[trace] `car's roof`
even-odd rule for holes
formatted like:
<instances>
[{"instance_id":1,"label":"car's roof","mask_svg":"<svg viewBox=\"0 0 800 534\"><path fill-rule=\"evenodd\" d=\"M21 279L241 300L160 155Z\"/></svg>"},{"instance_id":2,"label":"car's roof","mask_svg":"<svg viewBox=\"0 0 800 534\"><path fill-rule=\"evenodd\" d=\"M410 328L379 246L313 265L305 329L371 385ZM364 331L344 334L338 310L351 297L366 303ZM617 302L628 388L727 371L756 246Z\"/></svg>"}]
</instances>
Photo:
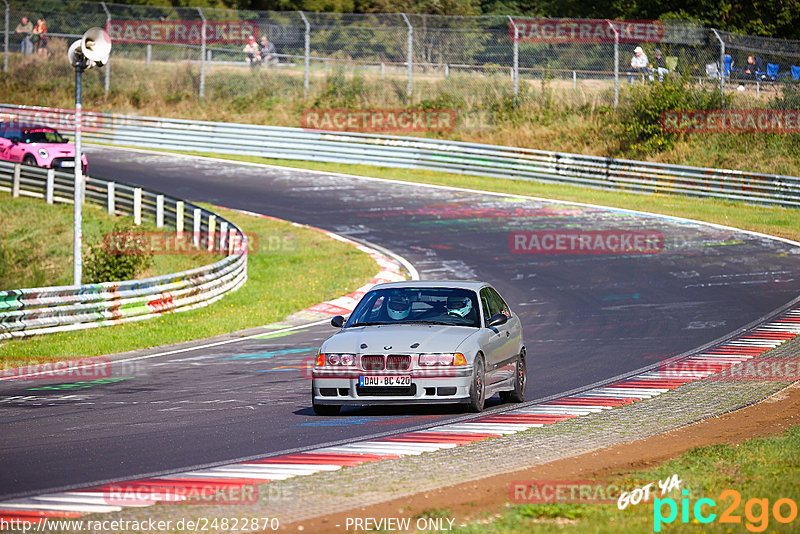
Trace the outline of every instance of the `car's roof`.
<instances>
[{"instance_id":1,"label":"car's roof","mask_svg":"<svg viewBox=\"0 0 800 534\"><path fill-rule=\"evenodd\" d=\"M391 282L379 284L373 287L373 289L395 288L447 288L464 289L478 291L482 288L490 284L480 281L450 280L429 280L425 281L417 280L411 280L400 282Z\"/></svg>"}]
</instances>

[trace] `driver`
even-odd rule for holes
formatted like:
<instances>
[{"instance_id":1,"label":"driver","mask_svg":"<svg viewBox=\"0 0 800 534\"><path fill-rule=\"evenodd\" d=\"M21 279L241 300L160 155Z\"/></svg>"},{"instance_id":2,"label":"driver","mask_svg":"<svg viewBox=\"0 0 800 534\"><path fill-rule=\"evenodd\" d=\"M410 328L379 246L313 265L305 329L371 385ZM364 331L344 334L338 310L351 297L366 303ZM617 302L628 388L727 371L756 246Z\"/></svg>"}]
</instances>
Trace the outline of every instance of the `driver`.
<instances>
[{"instance_id":1,"label":"driver","mask_svg":"<svg viewBox=\"0 0 800 534\"><path fill-rule=\"evenodd\" d=\"M447 298L447 315L454 315L463 318L472 310L472 302L470 298L466 296L452 296Z\"/></svg>"},{"instance_id":2,"label":"driver","mask_svg":"<svg viewBox=\"0 0 800 534\"><path fill-rule=\"evenodd\" d=\"M411 303L409 297L402 295L393 295L388 298L387 307L387 312L390 318L394 320L401 320L405 319L409 316L411 309Z\"/></svg>"}]
</instances>

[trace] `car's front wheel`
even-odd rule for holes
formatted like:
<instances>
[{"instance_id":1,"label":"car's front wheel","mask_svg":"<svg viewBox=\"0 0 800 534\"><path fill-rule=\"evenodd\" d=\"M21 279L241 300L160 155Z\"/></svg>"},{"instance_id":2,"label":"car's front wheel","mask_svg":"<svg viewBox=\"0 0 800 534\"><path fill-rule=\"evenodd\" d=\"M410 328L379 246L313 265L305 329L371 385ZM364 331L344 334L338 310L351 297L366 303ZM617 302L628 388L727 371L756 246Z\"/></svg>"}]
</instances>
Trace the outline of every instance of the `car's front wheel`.
<instances>
[{"instance_id":1,"label":"car's front wheel","mask_svg":"<svg viewBox=\"0 0 800 534\"><path fill-rule=\"evenodd\" d=\"M21 162L25 165L34 166L38 166L36 160L34 156L30 154L26 154Z\"/></svg>"},{"instance_id":2,"label":"car's front wheel","mask_svg":"<svg viewBox=\"0 0 800 534\"><path fill-rule=\"evenodd\" d=\"M514 389L510 391L506 391L500 392L500 399L504 402L512 402L519 403L524 402L525 398L526 382L526 373L525 350L523 349L517 362L515 373Z\"/></svg>"},{"instance_id":3,"label":"car's front wheel","mask_svg":"<svg viewBox=\"0 0 800 534\"><path fill-rule=\"evenodd\" d=\"M469 392L469 403L467 406L469 411L477 413L483 411L485 402L485 365L482 354L477 354L473 364L473 374Z\"/></svg>"}]
</instances>

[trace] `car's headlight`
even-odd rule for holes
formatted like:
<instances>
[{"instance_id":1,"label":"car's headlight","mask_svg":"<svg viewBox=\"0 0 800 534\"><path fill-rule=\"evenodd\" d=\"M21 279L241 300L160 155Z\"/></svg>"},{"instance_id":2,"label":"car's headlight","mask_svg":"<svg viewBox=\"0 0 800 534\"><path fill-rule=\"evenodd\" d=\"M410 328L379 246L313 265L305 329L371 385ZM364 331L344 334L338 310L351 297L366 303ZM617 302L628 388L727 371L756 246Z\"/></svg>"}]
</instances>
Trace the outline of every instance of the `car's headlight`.
<instances>
[{"instance_id":1,"label":"car's headlight","mask_svg":"<svg viewBox=\"0 0 800 534\"><path fill-rule=\"evenodd\" d=\"M427 353L425 354L420 354L419 359L419 365L425 367L440 365L441 366L466 365L466 360L463 354L459 353Z\"/></svg>"},{"instance_id":2,"label":"car's headlight","mask_svg":"<svg viewBox=\"0 0 800 534\"><path fill-rule=\"evenodd\" d=\"M39 148L38 151L39 157L47 159L49 156L49 154L46 149L42 148Z\"/></svg>"},{"instance_id":3,"label":"car's headlight","mask_svg":"<svg viewBox=\"0 0 800 534\"><path fill-rule=\"evenodd\" d=\"M317 356L316 365L318 368L326 365L333 366L352 366L355 361L355 355L348 353L321 353Z\"/></svg>"}]
</instances>

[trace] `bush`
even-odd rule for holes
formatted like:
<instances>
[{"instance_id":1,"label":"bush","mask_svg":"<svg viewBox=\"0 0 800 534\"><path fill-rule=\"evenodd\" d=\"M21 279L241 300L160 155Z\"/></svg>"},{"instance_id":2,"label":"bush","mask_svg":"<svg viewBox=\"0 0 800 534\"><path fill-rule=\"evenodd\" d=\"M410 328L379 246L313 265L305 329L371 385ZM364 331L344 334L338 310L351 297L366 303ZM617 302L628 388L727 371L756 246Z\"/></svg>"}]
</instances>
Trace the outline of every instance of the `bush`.
<instances>
[{"instance_id":1,"label":"bush","mask_svg":"<svg viewBox=\"0 0 800 534\"><path fill-rule=\"evenodd\" d=\"M665 79L664 83L651 83L644 86L634 86L629 89L625 99L621 99L618 111L618 154L624 154L629 157L634 157L662 152L672 148L676 139L682 134L666 132L662 130L660 120L662 112L681 110L711 110L722 109L731 99L727 95L724 103L717 87L695 87L686 77L677 79Z\"/></svg>"},{"instance_id":2,"label":"bush","mask_svg":"<svg viewBox=\"0 0 800 534\"><path fill-rule=\"evenodd\" d=\"M117 222L114 226L111 234L106 234L105 238L91 244L84 266L86 283L95 283L130 280L153 264L153 259L150 253L145 254L140 252L146 248L138 245L142 244L143 232L128 222ZM127 250L137 252L128 254L119 252Z\"/></svg>"}]
</instances>

